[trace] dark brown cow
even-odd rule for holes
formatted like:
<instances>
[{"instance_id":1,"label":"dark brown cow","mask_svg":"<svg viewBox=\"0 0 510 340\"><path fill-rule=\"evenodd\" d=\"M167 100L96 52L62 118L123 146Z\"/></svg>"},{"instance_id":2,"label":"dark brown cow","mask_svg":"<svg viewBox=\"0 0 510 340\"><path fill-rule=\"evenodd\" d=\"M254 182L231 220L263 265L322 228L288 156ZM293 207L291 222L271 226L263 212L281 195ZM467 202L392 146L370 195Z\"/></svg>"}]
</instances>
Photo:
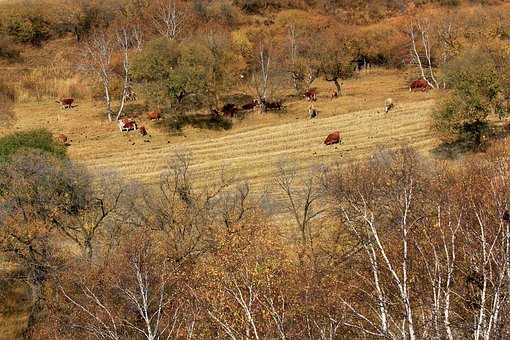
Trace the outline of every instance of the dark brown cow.
<instances>
[{"instance_id":1,"label":"dark brown cow","mask_svg":"<svg viewBox=\"0 0 510 340\"><path fill-rule=\"evenodd\" d=\"M146 136L148 133L146 128L144 128L146 127L142 125L139 129L139 132L142 136Z\"/></svg>"},{"instance_id":2,"label":"dark brown cow","mask_svg":"<svg viewBox=\"0 0 510 340\"><path fill-rule=\"evenodd\" d=\"M303 96L309 101L316 101L317 99L317 94L318 92L316 88L310 88L305 92Z\"/></svg>"},{"instance_id":3,"label":"dark brown cow","mask_svg":"<svg viewBox=\"0 0 510 340\"><path fill-rule=\"evenodd\" d=\"M224 115L225 116L230 117L234 117L234 116L238 111L239 110L235 104L228 103L223 106L222 110L221 110Z\"/></svg>"},{"instance_id":4,"label":"dark brown cow","mask_svg":"<svg viewBox=\"0 0 510 340\"><path fill-rule=\"evenodd\" d=\"M161 118L161 116L159 112L157 111L150 111L152 112L147 112L146 114L149 120L153 121L154 120L160 120Z\"/></svg>"},{"instance_id":5,"label":"dark brown cow","mask_svg":"<svg viewBox=\"0 0 510 340\"><path fill-rule=\"evenodd\" d=\"M248 103L241 106L242 110L246 111L254 109L258 104L258 100L254 99L251 103Z\"/></svg>"},{"instance_id":6,"label":"dark brown cow","mask_svg":"<svg viewBox=\"0 0 510 340\"><path fill-rule=\"evenodd\" d=\"M282 111L286 108L285 107L281 101L275 101L273 102L262 100L262 104L266 111L267 110Z\"/></svg>"},{"instance_id":7,"label":"dark brown cow","mask_svg":"<svg viewBox=\"0 0 510 340\"><path fill-rule=\"evenodd\" d=\"M74 99L72 98L65 98L57 101L56 102L61 104L61 107L64 109L68 109L72 108L72 103L73 105Z\"/></svg>"},{"instance_id":8,"label":"dark brown cow","mask_svg":"<svg viewBox=\"0 0 510 340\"><path fill-rule=\"evenodd\" d=\"M334 131L328 135L324 142L324 144L329 145L336 144L341 142L340 132L338 131Z\"/></svg>"},{"instance_id":9,"label":"dark brown cow","mask_svg":"<svg viewBox=\"0 0 510 340\"><path fill-rule=\"evenodd\" d=\"M409 91L414 91L412 92L418 91L422 91L424 92L430 89L430 85L428 84L426 80L422 79L419 79L412 81L409 88Z\"/></svg>"},{"instance_id":10,"label":"dark brown cow","mask_svg":"<svg viewBox=\"0 0 510 340\"><path fill-rule=\"evenodd\" d=\"M66 144L68 142L68 138L67 136L63 134L60 134L57 136L57 140L63 144Z\"/></svg>"}]
</instances>

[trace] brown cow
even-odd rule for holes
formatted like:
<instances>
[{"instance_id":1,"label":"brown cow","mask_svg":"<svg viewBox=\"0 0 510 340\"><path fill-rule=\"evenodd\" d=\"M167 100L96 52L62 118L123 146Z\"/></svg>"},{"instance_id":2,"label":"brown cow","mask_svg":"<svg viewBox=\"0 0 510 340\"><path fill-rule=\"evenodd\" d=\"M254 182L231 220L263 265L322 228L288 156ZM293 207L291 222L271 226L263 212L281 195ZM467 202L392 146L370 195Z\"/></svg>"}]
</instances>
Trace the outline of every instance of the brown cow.
<instances>
[{"instance_id":1,"label":"brown cow","mask_svg":"<svg viewBox=\"0 0 510 340\"><path fill-rule=\"evenodd\" d=\"M63 144L67 144L68 141L68 137L67 136L63 134L60 134L57 136L57 140Z\"/></svg>"},{"instance_id":2,"label":"brown cow","mask_svg":"<svg viewBox=\"0 0 510 340\"><path fill-rule=\"evenodd\" d=\"M334 131L328 135L324 142L324 144L329 145L336 144L341 142L340 132L338 131Z\"/></svg>"},{"instance_id":3,"label":"brown cow","mask_svg":"<svg viewBox=\"0 0 510 340\"><path fill-rule=\"evenodd\" d=\"M144 128L146 127L142 125L139 129L139 132L142 136L146 136L148 133L146 128Z\"/></svg>"},{"instance_id":4,"label":"brown cow","mask_svg":"<svg viewBox=\"0 0 510 340\"><path fill-rule=\"evenodd\" d=\"M56 102L61 104L61 108L64 109L68 109L72 108L72 103L73 105L74 99L72 98L65 98L57 101Z\"/></svg>"},{"instance_id":5,"label":"brown cow","mask_svg":"<svg viewBox=\"0 0 510 340\"><path fill-rule=\"evenodd\" d=\"M137 124L135 120L131 118L124 118L120 120L119 119L118 124L119 128L121 132L125 131L136 130L137 128Z\"/></svg>"},{"instance_id":6,"label":"brown cow","mask_svg":"<svg viewBox=\"0 0 510 340\"><path fill-rule=\"evenodd\" d=\"M303 96L309 101L316 101L317 99L317 94L318 92L316 88L310 88L305 92Z\"/></svg>"},{"instance_id":7,"label":"brown cow","mask_svg":"<svg viewBox=\"0 0 510 340\"><path fill-rule=\"evenodd\" d=\"M330 93L330 97L332 101L333 99L338 97L338 93L337 90L332 90Z\"/></svg>"},{"instance_id":8,"label":"brown cow","mask_svg":"<svg viewBox=\"0 0 510 340\"><path fill-rule=\"evenodd\" d=\"M159 112L157 111L150 111L152 112L147 112L146 114L149 120L153 121L154 120L160 120L161 118L161 116Z\"/></svg>"},{"instance_id":9,"label":"brown cow","mask_svg":"<svg viewBox=\"0 0 510 340\"><path fill-rule=\"evenodd\" d=\"M427 81L423 79L418 79L413 81L412 81L409 87L409 91L414 91L412 92L418 91L422 91L424 92L430 89L431 88Z\"/></svg>"}]
</instances>

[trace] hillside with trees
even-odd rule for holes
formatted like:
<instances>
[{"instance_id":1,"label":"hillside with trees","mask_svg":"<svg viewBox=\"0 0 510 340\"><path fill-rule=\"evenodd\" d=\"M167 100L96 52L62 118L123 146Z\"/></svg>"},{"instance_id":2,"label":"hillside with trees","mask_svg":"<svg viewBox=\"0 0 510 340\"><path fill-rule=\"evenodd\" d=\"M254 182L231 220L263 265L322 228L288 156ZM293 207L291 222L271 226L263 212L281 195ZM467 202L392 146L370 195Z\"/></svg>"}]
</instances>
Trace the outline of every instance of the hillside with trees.
<instances>
[{"instance_id":1,"label":"hillside with trees","mask_svg":"<svg viewBox=\"0 0 510 340\"><path fill-rule=\"evenodd\" d=\"M504 339L510 337L510 143L510 4L494 0L33 0L0 0L0 339L437 339Z\"/></svg>"}]
</instances>

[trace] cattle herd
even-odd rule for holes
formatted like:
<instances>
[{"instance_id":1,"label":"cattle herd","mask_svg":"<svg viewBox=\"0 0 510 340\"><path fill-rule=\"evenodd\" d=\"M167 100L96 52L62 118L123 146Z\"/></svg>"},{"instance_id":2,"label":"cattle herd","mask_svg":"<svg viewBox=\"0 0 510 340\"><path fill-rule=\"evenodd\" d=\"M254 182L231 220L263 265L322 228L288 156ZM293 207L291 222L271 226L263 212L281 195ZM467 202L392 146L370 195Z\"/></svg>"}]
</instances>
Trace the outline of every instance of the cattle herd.
<instances>
[{"instance_id":1,"label":"cattle herd","mask_svg":"<svg viewBox=\"0 0 510 340\"><path fill-rule=\"evenodd\" d=\"M286 108L282 101L273 101L252 99L252 100L243 104L239 105L231 103L225 103L220 110L210 107L210 113L214 116L222 116L232 118L236 116L239 112L245 112L253 110L259 106L262 112L271 111L284 111ZM121 118L117 122L120 132L127 132L137 130L143 137L148 134L147 130L144 125L139 127L133 118ZM409 91L413 92L420 91L424 92L433 88L425 79L418 79L411 82L409 86ZM323 144L329 145L341 143L340 131L334 131L328 135ZM310 88L303 92L303 96L307 101L316 102L318 98L318 92L317 88ZM73 108L74 98L63 98L55 101L60 104L62 109L69 109ZM147 118L151 121L161 120L161 113L158 111L151 111L146 113ZM308 109L308 118L313 119L318 117L319 112L312 103ZM384 110L387 114L394 106L394 101L390 98L386 98L384 105ZM135 101L137 96L131 88L126 95L126 101ZM63 134L58 134L57 140L68 146L68 138ZM331 90L328 97L332 100L340 96L337 90Z\"/></svg>"}]
</instances>

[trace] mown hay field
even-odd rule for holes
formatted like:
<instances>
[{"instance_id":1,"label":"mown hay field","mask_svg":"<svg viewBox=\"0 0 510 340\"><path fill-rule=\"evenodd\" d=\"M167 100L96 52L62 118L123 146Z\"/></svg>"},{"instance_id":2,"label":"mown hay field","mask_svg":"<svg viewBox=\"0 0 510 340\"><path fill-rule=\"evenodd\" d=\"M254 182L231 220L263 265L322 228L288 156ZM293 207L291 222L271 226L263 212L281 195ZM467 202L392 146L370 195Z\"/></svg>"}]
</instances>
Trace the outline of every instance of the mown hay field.
<instances>
[{"instance_id":1,"label":"mown hay field","mask_svg":"<svg viewBox=\"0 0 510 340\"><path fill-rule=\"evenodd\" d=\"M56 134L63 133L70 138L69 154L71 158L83 164L93 172L118 172L124 177L155 185L177 150L186 150L192 153L193 161L191 169L197 178L197 183L204 185L223 169L239 181L249 180L259 190L271 181L277 162L283 159L294 161L303 170L317 164L346 163L365 158L379 146L390 148L405 145L411 145L427 154L436 143L429 130L430 114L433 107L433 93L409 93L406 81L400 72L377 70L360 75L357 79L346 81L344 85L345 95L332 101L327 95L333 85L325 82L317 82L320 97L314 106L319 109L319 117L309 121L306 113L310 103L301 98L288 99L286 112L265 114L253 112L242 120L234 121L234 127L227 131L217 131L186 128L180 135L170 135L155 123L147 121L141 112L138 122L146 126L151 137L144 138L135 132L121 133L114 123L108 123L102 114L100 103L78 102L76 107L71 110L61 110L56 102L50 101L18 105L15 110L17 120L9 131L45 127ZM341 145L326 146L322 143L327 134L338 129L344 139ZM384 101L390 96L396 104L394 109L386 114L383 109Z\"/></svg>"}]
</instances>

